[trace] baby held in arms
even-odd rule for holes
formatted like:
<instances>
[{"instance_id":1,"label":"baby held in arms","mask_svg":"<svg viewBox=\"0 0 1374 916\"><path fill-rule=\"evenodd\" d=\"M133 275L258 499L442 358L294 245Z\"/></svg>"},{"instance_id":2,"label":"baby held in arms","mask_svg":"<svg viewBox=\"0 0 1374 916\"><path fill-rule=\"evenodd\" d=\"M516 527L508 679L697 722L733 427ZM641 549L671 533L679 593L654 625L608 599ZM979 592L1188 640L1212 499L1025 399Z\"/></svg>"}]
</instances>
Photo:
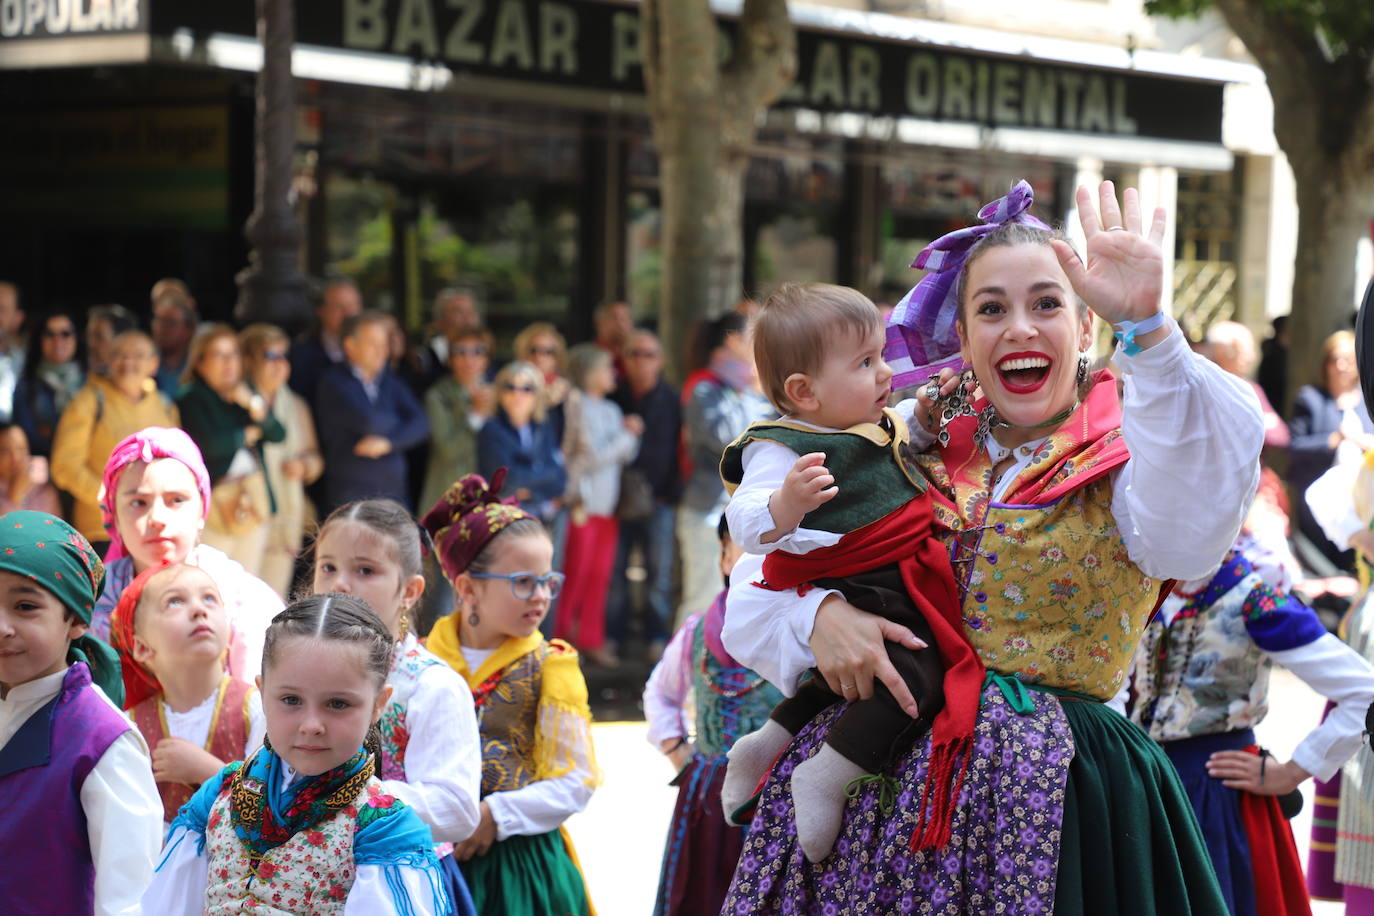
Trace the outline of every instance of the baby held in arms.
<instances>
[{"instance_id":1,"label":"baby held in arms","mask_svg":"<svg viewBox=\"0 0 1374 916\"><path fill-rule=\"evenodd\" d=\"M731 532L748 552L766 555L760 587L782 590L808 585L839 590L851 604L909 628L924 646L887 643L889 658L917 701L917 711L905 710L886 687L877 683L870 699L860 699L859 684L838 684L837 694L817 672L775 710L763 728L738 740L731 752L721 800L728 817L740 813L779 754L806 723L836 702L847 701L820 752L794 769L791 784L800 843L809 861L821 861L834 847L850 786L890 780L888 773L926 731L935 728L935 747L951 744L958 734L942 735L947 675L970 650L960 631L958 593L946 549L932 534L932 498L909 450L908 422L916 401L887 408L893 372L882 359L885 331L877 306L855 290L821 283L781 286L762 307L754 328L754 347L760 382L782 417L754 424L724 451L720 473L733 497L726 511ZM879 796L891 803L890 785Z\"/></svg>"}]
</instances>

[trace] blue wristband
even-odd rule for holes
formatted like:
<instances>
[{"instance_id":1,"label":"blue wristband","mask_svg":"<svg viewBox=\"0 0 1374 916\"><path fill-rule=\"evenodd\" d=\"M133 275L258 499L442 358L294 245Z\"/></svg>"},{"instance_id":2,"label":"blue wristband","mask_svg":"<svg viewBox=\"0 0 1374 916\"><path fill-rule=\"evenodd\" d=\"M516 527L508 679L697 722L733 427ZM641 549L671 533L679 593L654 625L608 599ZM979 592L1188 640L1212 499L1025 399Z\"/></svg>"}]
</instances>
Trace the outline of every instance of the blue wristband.
<instances>
[{"instance_id":1,"label":"blue wristband","mask_svg":"<svg viewBox=\"0 0 1374 916\"><path fill-rule=\"evenodd\" d=\"M1123 353L1128 356L1133 356L1141 352L1143 348L1135 342L1136 335L1149 333L1163 326L1166 320L1165 314L1161 311L1139 322L1123 321L1114 325L1113 337L1121 342Z\"/></svg>"}]
</instances>

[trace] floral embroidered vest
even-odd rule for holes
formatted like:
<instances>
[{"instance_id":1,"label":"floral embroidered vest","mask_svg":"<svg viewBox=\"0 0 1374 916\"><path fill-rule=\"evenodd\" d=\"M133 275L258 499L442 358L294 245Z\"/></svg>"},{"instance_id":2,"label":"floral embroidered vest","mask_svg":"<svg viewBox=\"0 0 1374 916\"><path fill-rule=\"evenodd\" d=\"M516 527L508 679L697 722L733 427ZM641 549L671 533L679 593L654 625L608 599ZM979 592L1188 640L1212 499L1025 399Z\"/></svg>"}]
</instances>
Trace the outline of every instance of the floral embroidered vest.
<instances>
[{"instance_id":1,"label":"floral embroidered vest","mask_svg":"<svg viewBox=\"0 0 1374 916\"><path fill-rule=\"evenodd\" d=\"M696 747L702 754L715 757L726 754L738 738L759 729L767 720L774 706L783 699L781 692L753 671L743 667L726 667L708 649L705 638L705 615L697 623L692 633L693 693L696 710Z\"/></svg>"},{"instance_id":2,"label":"floral embroidered vest","mask_svg":"<svg viewBox=\"0 0 1374 916\"><path fill-rule=\"evenodd\" d=\"M510 663L501 673L500 681L488 695L484 704L479 710L479 729L482 746L482 772L481 793L483 797L495 792L517 790L536 781L535 748L538 709L542 688L543 662L551 650L547 642Z\"/></svg>"},{"instance_id":3,"label":"floral embroidered vest","mask_svg":"<svg viewBox=\"0 0 1374 916\"><path fill-rule=\"evenodd\" d=\"M230 814L230 789L233 781L227 778L207 820L205 839L209 869L205 911L206 916L247 912L284 916L307 913L317 916L342 914L356 875L353 853L354 838L358 828L358 808L351 805L268 852L254 872L247 848L234 831ZM363 791L375 795L383 790L374 776Z\"/></svg>"},{"instance_id":4,"label":"floral embroidered vest","mask_svg":"<svg viewBox=\"0 0 1374 916\"><path fill-rule=\"evenodd\" d=\"M1158 617L1148 627L1134 663L1133 683L1137 696L1130 716L1157 741L1169 741L1247 729L1257 725L1267 714L1267 689L1273 660L1256 645L1245 624L1248 615L1265 611L1253 605L1253 598L1264 592L1262 579L1243 558L1233 558L1200 593L1187 601L1166 626Z\"/></svg>"},{"instance_id":5,"label":"floral embroidered vest","mask_svg":"<svg viewBox=\"0 0 1374 916\"><path fill-rule=\"evenodd\" d=\"M391 698L378 723L382 751L378 775L383 779L405 781L405 758L410 736L406 723L407 706L424 672L432 666L446 666L446 663L421 646L411 633L395 647L390 675L387 683L393 690Z\"/></svg>"},{"instance_id":6,"label":"floral embroidered vest","mask_svg":"<svg viewBox=\"0 0 1374 916\"><path fill-rule=\"evenodd\" d=\"M226 675L220 683L205 750L225 763L242 759L245 755L250 727L249 699L256 688L234 677ZM169 735L161 693L144 699L128 711L152 751L164 737ZM184 783L158 782L157 787L164 807L164 821L170 821L199 787Z\"/></svg>"},{"instance_id":7,"label":"floral embroidered vest","mask_svg":"<svg viewBox=\"0 0 1374 916\"><path fill-rule=\"evenodd\" d=\"M1120 414L1112 375L1102 372L1086 402L1052 435L1043 441L1007 491L1007 502L992 502L993 471L987 450L973 445L973 417L955 421L950 446L917 455L935 496L935 518L950 546L952 563L961 591L966 634L986 666L1027 681L1077 691L1105 701L1114 696L1123 684L1137 645L1164 583L1147 576L1131 561L1112 512L1112 473L1128 459L1119 428Z\"/></svg>"}]
</instances>

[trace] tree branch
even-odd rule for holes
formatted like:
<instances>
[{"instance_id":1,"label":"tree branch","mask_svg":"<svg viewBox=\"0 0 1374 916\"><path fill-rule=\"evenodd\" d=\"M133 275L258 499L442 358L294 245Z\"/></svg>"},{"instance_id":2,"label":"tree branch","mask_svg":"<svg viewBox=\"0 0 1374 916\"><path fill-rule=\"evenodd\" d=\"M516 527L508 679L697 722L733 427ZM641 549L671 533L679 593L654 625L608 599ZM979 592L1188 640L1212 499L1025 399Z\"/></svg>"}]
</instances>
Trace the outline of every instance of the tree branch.
<instances>
[{"instance_id":1,"label":"tree branch","mask_svg":"<svg viewBox=\"0 0 1374 916\"><path fill-rule=\"evenodd\" d=\"M1333 70L1313 32L1289 16L1269 11L1262 0L1214 0L1214 5L1265 73L1276 113L1274 129L1290 159L1301 159L1304 147L1309 150L1315 148L1312 142L1303 143L1302 138L1322 137L1326 103L1325 94L1332 81ZM1308 169L1319 166L1314 162L1294 161L1295 168Z\"/></svg>"},{"instance_id":2,"label":"tree branch","mask_svg":"<svg viewBox=\"0 0 1374 916\"><path fill-rule=\"evenodd\" d=\"M739 23L734 53L723 69L721 90L734 96L739 110L761 109L772 103L795 76L797 69L796 31L788 15L786 0L745 0Z\"/></svg>"}]
</instances>

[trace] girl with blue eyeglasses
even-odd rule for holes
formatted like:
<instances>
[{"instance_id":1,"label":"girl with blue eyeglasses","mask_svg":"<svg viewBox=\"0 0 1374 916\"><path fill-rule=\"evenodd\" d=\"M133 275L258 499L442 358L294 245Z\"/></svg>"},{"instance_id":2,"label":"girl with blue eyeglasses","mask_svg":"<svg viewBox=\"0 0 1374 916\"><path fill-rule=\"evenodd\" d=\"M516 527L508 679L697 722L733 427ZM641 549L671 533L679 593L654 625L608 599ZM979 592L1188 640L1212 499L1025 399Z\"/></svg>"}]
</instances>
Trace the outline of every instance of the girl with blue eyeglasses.
<instances>
[{"instance_id":1,"label":"girl with blue eyeglasses","mask_svg":"<svg viewBox=\"0 0 1374 916\"><path fill-rule=\"evenodd\" d=\"M538 629L565 579L552 569L553 545L541 522L518 505L500 498L505 468L494 472L490 483L476 474L457 481L423 519L444 573L453 584L460 608L436 623L427 640L428 649L454 667L472 689L482 747L481 821L473 836L454 850L479 913L591 914L591 904L564 821L585 807L599 781L591 739L587 689L574 648L560 640L545 641Z\"/></svg>"}]
</instances>

